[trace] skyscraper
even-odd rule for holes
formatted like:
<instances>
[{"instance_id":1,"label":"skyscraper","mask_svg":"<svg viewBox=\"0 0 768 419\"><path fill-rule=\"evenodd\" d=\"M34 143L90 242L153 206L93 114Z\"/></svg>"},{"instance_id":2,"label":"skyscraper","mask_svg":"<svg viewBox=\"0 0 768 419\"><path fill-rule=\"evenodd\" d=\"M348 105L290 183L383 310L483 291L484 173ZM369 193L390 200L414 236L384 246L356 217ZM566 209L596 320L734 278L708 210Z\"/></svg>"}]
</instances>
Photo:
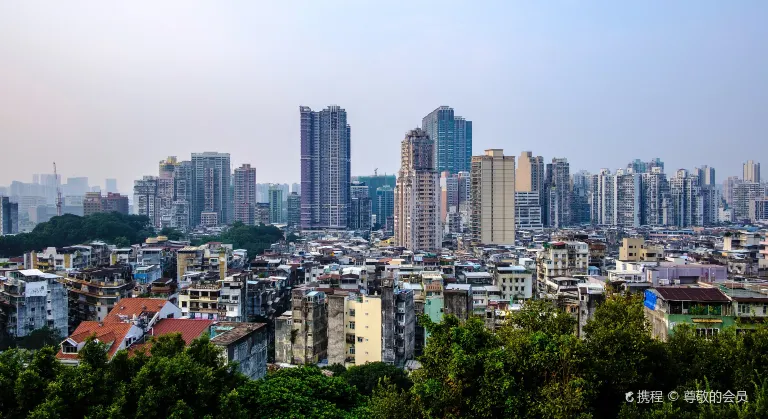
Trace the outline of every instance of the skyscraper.
<instances>
[{"instance_id":1,"label":"skyscraper","mask_svg":"<svg viewBox=\"0 0 768 419\"><path fill-rule=\"evenodd\" d=\"M671 203L670 188L669 181L661 169L658 167L652 169L650 173L642 173L642 180L643 194L641 199L642 213L642 224L652 226L662 226L671 223Z\"/></svg>"},{"instance_id":2,"label":"skyscraper","mask_svg":"<svg viewBox=\"0 0 768 419\"><path fill-rule=\"evenodd\" d=\"M401 167L398 175L395 193L394 237L396 244L413 251L438 251L441 247L441 240L439 213L438 173L435 169L433 143L426 131L418 128L408 132L401 144Z\"/></svg>"},{"instance_id":3,"label":"skyscraper","mask_svg":"<svg viewBox=\"0 0 768 419\"><path fill-rule=\"evenodd\" d=\"M393 190L396 185L396 176L384 174L382 175L375 174L370 176L361 176L357 177L357 181L363 182L368 185L369 191L369 195L372 201L372 212L377 215L379 212L377 193L378 188L385 186L390 186ZM376 221L382 225L384 220L380 219ZM388 215L391 216L392 212Z\"/></svg>"},{"instance_id":4,"label":"skyscraper","mask_svg":"<svg viewBox=\"0 0 768 419\"><path fill-rule=\"evenodd\" d=\"M447 228L445 233L462 233L462 224L469 224L471 195L471 177L469 172L461 172L454 174L444 171L440 177L440 220ZM459 220L453 224L452 220Z\"/></svg>"},{"instance_id":5,"label":"skyscraper","mask_svg":"<svg viewBox=\"0 0 768 419\"><path fill-rule=\"evenodd\" d=\"M641 205L642 187L641 182L641 175L633 172L630 168L618 171L615 177L616 181L616 185L615 189L616 193L616 225L626 228L639 227L641 223L642 210Z\"/></svg>"},{"instance_id":6,"label":"skyscraper","mask_svg":"<svg viewBox=\"0 0 768 419\"><path fill-rule=\"evenodd\" d=\"M766 194L766 189L762 184L755 182L741 182L736 184L733 190L733 203L732 208L734 221L739 222L748 222L750 218L749 210L751 204L757 200L764 198Z\"/></svg>"},{"instance_id":7,"label":"skyscraper","mask_svg":"<svg viewBox=\"0 0 768 419\"><path fill-rule=\"evenodd\" d=\"M664 164L659 158L655 158L648 162L644 162L638 159L636 159L628 164L626 167L632 169L634 173L642 174L643 173L651 173L654 168L660 168L661 172L664 172Z\"/></svg>"},{"instance_id":8,"label":"skyscraper","mask_svg":"<svg viewBox=\"0 0 768 419\"><path fill-rule=\"evenodd\" d=\"M733 193L735 189L736 185L737 185L743 181L737 176L732 176L727 178L723 182L722 191L722 195L723 199L729 206L733 204Z\"/></svg>"},{"instance_id":9,"label":"skyscraper","mask_svg":"<svg viewBox=\"0 0 768 419\"><path fill-rule=\"evenodd\" d=\"M301 212L300 211L300 195L296 192L291 192L287 199L287 216L286 223L291 227L295 227L299 225Z\"/></svg>"},{"instance_id":10,"label":"skyscraper","mask_svg":"<svg viewBox=\"0 0 768 419\"><path fill-rule=\"evenodd\" d=\"M750 160L743 164L743 181L749 182L761 183L760 170L760 163Z\"/></svg>"},{"instance_id":11,"label":"skyscraper","mask_svg":"<svg viewBox=\"0 0 768 419\"><path fill-rule=\"evenodd\" d=\"M471 167L472 147L472 122L458 116L454 116L454 110L447 106L440 106L422 119L422 128L433 142L433 164L438 173L445 171L454 174L462 171L469 172Z\"/></svg>"},{"instance_id":12,"label":"skyscraper","mask_svg":"<svg viewBox=\"0 0 768 419\"><path fill-rule=\"evenodd\" d=\"M590 224L590 185L591 175L586 171L583 170L572 175L572 194L571 203L572 207L571 211L572 217L572 223L578 225Z\"/></svg>"},{"instance_id":13,"label":"skyscraper","mask_svg":"<svg viewBox=\"0 0 768 419\"><path fill-rule=\"evenodd\" d=\"M147 216L154 226L158 225L160 216L157 204L157 198L158 178L154 176L144 176L143 178L134 182L134 197L133 204L135 213L139 215Z\"/></svg>"},{"instance_id":14,"label":"skyscraper","mask_svg":"<svg viewBox=\"0 0 768 419\"><path fill-rule=\"evenodd\" d=\"M200 214L204 212L209 213L216 213L219 225L231 223L232 219L231 178L230 157L229 153L205 152L192 154L192 172L193 186L191 192L191 219L193 226L201 223Z\"/></svg>"},{"instance_id":15,"label":"skyscraper","mask_svg":"<svg viewBox=\"0 0 768 419\"><path fill-rule=\"evenodd\" d=\"M605 168L600 170L599 174L593 175L591 183L591 217L592 223L596 225L609 226L616 225L617 221L616 196L616 175L612 174L609 169Z\"/></svg>"},{"instance_id":16,"label":"skyscraper","mask_svg":"<svg viewBox=\"0 0 768 419\"><path fill-rule=\"evenodd\" d=\"M346 112L343 108L333 105L317 113L305 106L300 106L301 128L301 225L303 229L324 228L343 229L347 228L350 202L350 167L351 131Z\"/></svg>"},{"instance_id":17,"label":"skyscraper","mask_svg":"<svg viewBox=\"0 0 768 419\"><path fill-rule=\"evenodd\" d=\"M0 196L0 236L19 233L19 218L18 210L19 206L18 203L10 202L10 198L6 196Z\"/></svg>"},{"instance_id":18,"label":"skyscraper","mask_svg":"<svg viewBox=\"0 0 768 419\"><path fill-rule=\"evenodd\" d=\"M394 187L387 185L377 188L376 193L377 208L376 217L376 223L383 227L386 223L388 218L393 217L394 213Z\"/></svg>"},{"instance_id":19,"label":"skyscraper","mask_svg":"<svg viewBox=\"0 0 768 419\"><path fill-rule=\"evenodd\" d=\"M240 167L235 169L234 174L234 221L249 225L254 225L254 218L255 204L257 203L256 192L256 169L249 164L244 164Z\"/></svg>"},{"instance_id":20,"label":"skyscraper","mask_svg":"<svg viewBox=\"0 0 768 419\"><path fill-rule=\"evenodd\" d=\"M353 230L364 231L370 231L371 227L372 209L372 204L369 193L369 188L364 182L356 181L351 183L351 200L350 211L349 228Z\"/></svg>"},{"instance_id":21,"label":"skyscraper","mask_svg":"<svg viewBox=\"0 0 768 419\"><path fill-rule=\"evenodd\" d=\"M555 228L561 228L570 225L571 221L570 213L571 207L571 190L569 164L566 158L553 158L551 164L547 164L544 186L544 194L546 211L542 211L545 215L546 219L545 225Z\"/></svg>"},{"instance_id":22,"label":"skyscraper","mask_svg":"<svg viewBox=\"0 0 768 419\"><path fill-rule=\"evenodd\" d=\"M703 206L698 177L694 175L690 175L688 171L683 168L677 171L675 176L670 179L670 185L671 209L672 215L670 223L678 227L690 227L703 225Z\"/></svg>"},{"instance_id":23,"label":"skyscraper","mask_svg":"<svg viewBox=\"0 0 768 419\"><path fill-rule=\"evenodd\" d=\"M517 163L515 188L519 192L538 192L542 190L545 178L544 162L542 156L533 156L531 151L523 151Z\"/></svg>"},{"instance_id":24,"label":"skyscraper","mask_svg":"<svg viewBox=\"0 0 768 419\"><path fill-rule=\"evenodd\" d=\"M472 186L471 223L472 238L475 243L489 244L515 245L515 160L514 156L505 156L502 149L488 149L483 156L472 156L471 182Z\"/></svg>"},{"instance_id":25,"label":"skyscraper","mask_svg":"<svg viewBox=\"0 0 768 419\"><path fill-rule=\"evenodd\" d=\"M696 169L699 181L700 186L704 187L707 186L716 186L715 172L715 168L705 165Z\"/></svg>"},{"instance_id":26,"label":"skyscraper","mask_svg":"<svg viewBox=\"0 0 768 419\"><path fill-rule=\"evenodd\" d=\"M283 217L283 191L282 185L276 184L269 188L269 217L270 223L275 224L281 224L284 222Z\"/></svg>"}]
</instances>

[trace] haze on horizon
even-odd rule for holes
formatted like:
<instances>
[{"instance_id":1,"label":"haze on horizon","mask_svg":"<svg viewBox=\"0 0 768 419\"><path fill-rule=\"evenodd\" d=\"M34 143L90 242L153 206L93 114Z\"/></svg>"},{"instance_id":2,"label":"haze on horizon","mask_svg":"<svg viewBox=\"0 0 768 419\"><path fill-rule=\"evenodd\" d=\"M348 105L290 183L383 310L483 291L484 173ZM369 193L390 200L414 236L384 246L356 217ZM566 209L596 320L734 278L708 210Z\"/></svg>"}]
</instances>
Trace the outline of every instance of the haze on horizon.
<instances>
[{"instance_id":1,"label":"haze on horizon","mask_svg":"<svg viewBox=\"0 0 768 419\"><path fill-rule=\"evenodd\" d=\"M187 160L191 152L214 151L231 153L233 168L248 162L257 168L258 182L299 182L299 105L317 110L334 103L346 108L352 129L352 175L396 172L399 167L399 144L406 131L419 125L423 116L442 104L473 121L474 154L495 147L515 156L528 149L545 158L568 157L572 171L621 167L634 158L662 157L667 172L707 164L716 168L718 181L741 172L741 163L750 159L768 163L768 24L767 1L533 2L368 2L327 0L284 2L34 2L12 1L0 3L0 142L5 153L0 169L0 186L15 180L30 181L33 173L50 173L55 160L63 178L88 175L91 185L103 185L105 178L118 178L120 192L130 193L134 179L157 174L157 162L171 154Z\"/></svg>"}]
</instances>

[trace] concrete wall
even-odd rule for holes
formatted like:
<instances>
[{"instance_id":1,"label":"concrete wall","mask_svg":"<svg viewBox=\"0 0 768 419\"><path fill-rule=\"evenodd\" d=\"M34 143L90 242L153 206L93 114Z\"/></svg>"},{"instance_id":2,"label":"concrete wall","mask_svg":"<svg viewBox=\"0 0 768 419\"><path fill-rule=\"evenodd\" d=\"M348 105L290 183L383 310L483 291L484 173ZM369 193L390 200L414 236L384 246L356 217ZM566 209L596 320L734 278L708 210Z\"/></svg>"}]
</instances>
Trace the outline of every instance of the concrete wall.
<instances>
[{"instance_id":1,"label":"concrete wall","mask_svg":"<svg viewBox=\"0 0 768 419\"><path fill-rule=\"evenodd\" d=\"M246 338L232 344L227 348L228 362L238 362L238 370L247 377L254 380L262 378L266 375L267 355L268 347L267 328L263 327L249 334Z\"/></svg>"},{"instance_id":2,"label":"concrete wall","mask_svg":"<svg viewBox=\"0 0 768 419\"><path fill-rule=\"evenodd\" d=\"M468 319L473 307L472 300L468 294L468 292L464 290L444 290L444 314L451 314L455 316L460 320L464 321Z\"/></svg>"},{"instance_id":3,"label":"concrete wall","mask_svg":"<svg viewBox=\"0 0 768 419\"><path fill-rule=\"evenodd\" d=\"M291 337L292 337L293 322L291 316L280 316L275 319L275 363L291 363L293 358L292 343Z\"/></svg>"},{"instance_id":4,"label":"concrete wall","mask_svg":"<svg viewBox=\"0 0 768 419\"><path fill-rule=\"evenodd\" d=\"M382 299L377 296L365 296L362 303L356 304L356 323L355 334L356 338L355 351L355 361L356 365L360 365L370 362L378 362L382 361Z\"/></svg>"},{"instance_id":5,"label":"concrete wall","mask_svg":"<svg viewBox=\"0 0 768 419\"><path fill-rule=\"evenodd\" d=\"M395 318L394 291L391 285L381 287L381 316L382 344L381 349L382 353L381 357L382 362L394 364L396 360L395 349Z\"/></svg>"},{"instance_id":6,"label":"concrete wall","mask_svg":"<svg viewBox=\"0 0 768 419\"><path fill-rule=\"evenodd\" d=\"M346 303L347 296L343 295L329 295L328 300L328 364L334 364L338 363L343 365L345 361L347 349L346 340L346 330L345 325L347 324L346 317Z\"/></svg>"}]
</instances>

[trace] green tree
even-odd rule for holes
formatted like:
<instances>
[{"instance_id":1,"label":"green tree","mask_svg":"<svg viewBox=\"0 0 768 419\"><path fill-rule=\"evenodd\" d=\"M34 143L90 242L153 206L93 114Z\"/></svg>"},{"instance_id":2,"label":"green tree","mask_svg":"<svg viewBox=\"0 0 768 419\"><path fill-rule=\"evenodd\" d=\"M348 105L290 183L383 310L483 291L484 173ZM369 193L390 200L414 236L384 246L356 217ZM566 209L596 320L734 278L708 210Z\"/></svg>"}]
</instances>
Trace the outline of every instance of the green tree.
<instances>
[{"instance_id":1,"label":"green tree","mask_svg":"<svg viewBox=\"0 0 768 419\"><path fill-rule=\"evenodd\" d=\"M26 336L19 341L18 346L20 348L31 350L39 350L46 346L58 346L64 338L58 334L56 330L44 326L43 328L37 329Z\"/></svg>"},{"instance_id":2,"label":"green tree","mask_svg":"<svg viewBox=\"0 0 768 419\"><path fill-rule=\"evenodd\" d=\"M381 381L387 379L390 384L395 386L399 390L408 390L412 387L412 383L410 379L403 369L381 362L373 362L360 365L352 366L341 375L349 384L357 388L358 392L366 396L370 396Z\"/></svg>"},{"instance_id":3,"label":"green tree","mask_svg":"<svg viewBox=\"0 0 768 419\"><path fill-rule=\"evenodd\" d=\"M174 228L169 227L165 227L160 231L159 235L167 237L169 240L178 241L176 240L181 240L184 236L180 231Z\"/></svg>"}]
</instances>

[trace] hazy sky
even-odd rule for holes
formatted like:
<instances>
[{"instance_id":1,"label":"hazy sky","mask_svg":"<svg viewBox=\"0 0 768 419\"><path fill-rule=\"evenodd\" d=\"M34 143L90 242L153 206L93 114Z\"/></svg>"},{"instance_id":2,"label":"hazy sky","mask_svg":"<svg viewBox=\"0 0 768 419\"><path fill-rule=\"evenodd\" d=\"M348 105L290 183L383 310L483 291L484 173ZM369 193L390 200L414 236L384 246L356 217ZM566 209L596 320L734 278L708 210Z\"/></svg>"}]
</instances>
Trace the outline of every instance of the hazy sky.
<instances>
[{"instance_id":1,"label":"hazy sky","mask_svg":"<svg viewBox=\"0 0 768 419\"><path fill-rule=\"evenodd\" d=\"M474 153L493 147L517 156L529 148L546 159L568 157L572 170L622 166L634 158L662 157L669 171L706 164L716 167L718 180L741 171L741 163L749 158L768 163L768 1L753 1L405 1L210 1L52 2L12 0L0 2L0 186L16 179L30 182L32 173L50 173L54 159L63 177L88 176L92 185L103 184L106 177L118 177L120 191L130 192L134 178L157 173L157 162L171 154L187 160L191 152L216 151L231 153L233 165L254 164L259 182L299 182L299 105L320 109L332 103L346 108L352 129L353 175L397 171L399 164L399 143L407 130L419 125L422 117L438 106L447 104L474 123Z\"/></svg>"}]
</instances>

